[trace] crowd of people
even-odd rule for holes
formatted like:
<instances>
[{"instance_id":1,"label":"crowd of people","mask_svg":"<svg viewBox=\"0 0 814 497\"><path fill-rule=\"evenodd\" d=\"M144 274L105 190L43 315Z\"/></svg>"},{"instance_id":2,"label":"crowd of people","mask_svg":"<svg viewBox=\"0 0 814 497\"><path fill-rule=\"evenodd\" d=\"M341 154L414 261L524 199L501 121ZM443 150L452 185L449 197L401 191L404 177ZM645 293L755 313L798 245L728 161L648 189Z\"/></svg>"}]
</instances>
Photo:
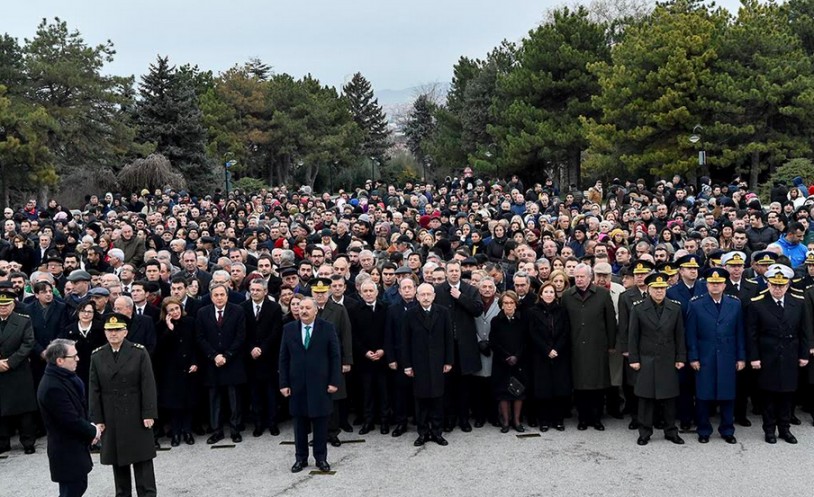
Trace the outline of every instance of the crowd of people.
<instances>
[{"instance_id":1,"label":"crowd of people","mask_svg":"<svg viewBox=\"0 0 814 497\"><path fill-rule=\"evenodd\" d=\"M710 442L712 415L720 415L719 433L726 442L735 443L735 425L751 426L750 413L761 415L766 443L797 443L789 425L800 423L796 409L812 413L814 287L814 231L810 223L814 198L799 177L791 187L776 183L766 204L738 178L718 184L704 177L696 187L681 179L598 182L586 190L557 187L550 178L526 188L518 176L502 182L477 179L467 167L460 176L436 183L387 184L373 180L351 191L313 195L308 187L293 191L282 185L254 193L235 192L196 196L173 189L88 196L86 205L71 210L53 198L45 207L32 200L19 210L6 207L0 249L0 452L9 451L11 435L17 430L25 453L34 453L36 440L53 423L46 390L58 379L70 379L71 411L91 422L76 429L82 445L101 444L102 463L113 465L117 491L129 496L131 464L140 496L155 493L151 461L160 443L193 445L198 435L215 445L227 436L236 444L250 426L255 437L280 435L280 424L293 416L296 442L295 472L308 465L310 430L318 469L329 470L326 445L340 446L343 431L399 437L417 426L415 445L448 443L443 433L479 429L563 431L574 410L577 430L604 430L603 417L629 418L639 445L648 444L655 428L676 445L696 425L699 443Z\"/></svg>"}]
</instances>

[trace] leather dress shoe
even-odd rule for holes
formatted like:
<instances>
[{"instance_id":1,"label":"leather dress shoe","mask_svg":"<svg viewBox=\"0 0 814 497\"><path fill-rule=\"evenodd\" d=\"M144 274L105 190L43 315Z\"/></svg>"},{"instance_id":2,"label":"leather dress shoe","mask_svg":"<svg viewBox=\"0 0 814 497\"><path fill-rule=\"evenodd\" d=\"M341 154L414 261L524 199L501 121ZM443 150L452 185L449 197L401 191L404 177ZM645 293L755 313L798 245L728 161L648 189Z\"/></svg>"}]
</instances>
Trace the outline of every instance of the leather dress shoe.
<instances>
[{"instance_id":1,"label":"leather dress shoe","mask_svg":"<svg viewBox=\"0 0 814 497\"><path fill-rule=\"evenodd\" d=\"M680 427L679 427L682 432L686 432L691 430L692 426L691 423L680 423Z\"/></svg>"},{"instance_id":2,"label":"leather dress shoe","mask_svg":"<svg viewBox=\"0 0 814 497\"><path fill-rule=\"evenodd\" d=\"M220 431L214 433L207 439L206 443L211 445L216 443L224 439L224 433Z\"/></svg>"},{"instance_id":3,"label":"leather dress shoe","mask_svg":"<svg viewBox=\"0 0 814 497\"><path fill-rule=\"evenodd\" d=\"M27 455L35 454L36 450L34 446L24 447L24 454ZM796 439L795 442L796 444Z\"/></svg>"},{"instance_id":4,"label":"leather dress shoe","mask_svg":"<svg viewBox=\"0 0 814 497\"><path fill-rule=\"evenodd\" d=\"M746 418L738 418L740 419L736 419L736 424L737 424L743 427L748 427L752 426L752 424L750 420Z\"/></svg>"},{"instance_id":5,"label":"leather dress shoe","mask_svg":"<svg viewBox=\"0 0 814 497\"><path fill-rule=\"evenodd\" d=\"M448 446L448 441L440 434L433 437L435 442L439 445L442 446Z\"/></svg>"},{"instance_id":6,"label":"leather dress shoe","mask_svg":"<svg viewBox=\"0 0 814 497\"><path fill-rule=\"evenodd\" d=\"M156 450L162 449L161 448L161 446L158 440L156 438L154 441L154 446Z\"/></svg>"},{"instance_id":7,"label":"leather dress shoe","mask_svg":"<svg viewBox=\"0 0 814 497\"><path fill-rule=\"evenodd\" d=\"M766 434L764 438L767 443L772 444L776 444L777 442L777 437L773 434Z\"/></svg>"},{"instance_id":8,"label":"leather dress shoe","mask_svg":"<svg viewBox=\"0 0 814 497\"><path fill-rule=\"evenodd\" d=\"M510 427L507 425L501 427L500 432L506 434L504 433L508 433L510 431Z\"/></svg>"},{"instance_id":9,"label":"leather dress shoe","mask_svg":"<svg viewBox=\"0 0 814 497\"><path fill-rule=\"evenodd\" d=\"M644 446L648 444L649 440L649 437L642 437L640 436L637 440L637 444L640 446Z\"/></svg>"},{"instance_id":10,"label":"leather dress shoe","mask_svg":"<svg viewBox=\"0 0 814 497\"><path fill-rule=\"evenodd\" d=\"M231 439L233 443L238 443L242 442L242 437L240 433L238 432L231 434Z\"/></svg>"},{"instance_id":11,"label":"leather dress shoe","mask_svg":"<svg viewBox=\"0 0 814 497\"><path fill-rule=\"evenodd\" d=\"M467 432L467 433L472 431L472 427L468 421L465 421L460 424L460 427L463 432Z\"/></svg>"},{"instance_id":12,"label":"leather dress shoe","mask_svg":"<svg viewBox=\"0 0 814 497\"><path fill-rule=\"evenodd\" d=\"M327 461L323 460L321 461L316 461L316 465L319 470L323 472L327 472L332 470L331 469L330 465Z\"/></svg>"},{"instance_id":13,"label":"leather dress shoe","mask_svg":"<svg viewBox=\"0 0 814 497\"><path fill-rule=\"evenodd\" d=\"M790 418L790 424L795 425L801 425L801 421L796 415L792 415Z\"/></svg>"},{"instance_id":14,"label":"leather dress shoe","mask_svg":"<svg viewBox=\"0 0 814 497\"><path fill-rule=\"evenodd\" d=\"M524 426L521 424L517 424L513 426L516 432L522 433L526 431Z\"/></svg>"},{"instance_id":15,"label":"leather dress shoe","mask_svg":"<svg viewBox=\"0 0 814 497\"><path fill-rule=\"evenodd\" d=\"M389 433L390 431L389 425L385 423L380 426L380 433L383 435L385 435Z\"/></svg>"},{"instance_id":16,"label":"leather dress shoe","mask_svg":"<svg viewBox=\"0 0 814 497\"><path fill-rule=\"evenodd\" d=\"M587 430L589 424L581 422L579 423L578 424L577 428L579 431L583 431Z\"/></svg>"},{"instance_id":17,"label":"leather dress shoe","mask_svg":"<svg viewBox=\"0 0 814 497\"><path fill-rule=\"evenodd\" d=\"M556 430L561 432L565 430L565 428L564 424L561 423L554 426Z\"/></svg>"},{"instance_id":18,"label":"leather dress shoe","mask_svg":"<svg viewBox=\"0 0 814 497\"><path fill-rule=\"evenodd\" d=\"M178 447L180 444L180 435L176 434L173 434L171 438L171 446L174 447Z\"/></svg>"},{"instance_id":19,"label":"leather dress shoe","mask_svg":"<svg viewBox=\"0 0 814 497\"><path fill-rule=\"evenodd\" d=\"M352 433L354 431L352 426L348 423L346 422L340 425L341 430L348 433Z\"/></svg>"},{"instance_id":20,"label":"leather dress shoe","mask_svg":"<svg viewBox=\"0 0 814 497\"><path fill-rule=\"evenodd\" d=\"M454 422L448 422L444 424L443 430L444 432L449 433L453 431L455 426Z\"/></svg>"},{"instance_id":21,"label":"leather dress shoe","mask_svg":"<svg viewBox=\"0 0 814 497\"><path fill-rule=\"evenodd\" d=\"M404 434L407 430L406 426L402 424L398 424L392 432L391 435L393 437L399 437Z\"/></svg>"},{"instance_id":22,"label":"leather dress shoe","mask_svg":"<svg viewBox=\"0 0 814 497\"><path fill-rule=\"evenodd\" d=\"M195 440L192 434L190 433L185 433L183 436L184 442L188 445L193 445L195 444Z\"/></svg>"},{"instance_id":23,"label":"leather dress shoe","mask_svg":"<svg viewBox=\"0 0 814 497\"><path fill-rule=\"evenodd\" d=\"M793 435L789 432L789 433L780 434L779 437L785 441L790 444L797 444L798 442L795 436Z\"/></svg>"},{"instance_id":24,"label":"leather dress shoe","mask_svg":"<svg viewBox=\"0 0 814 497\"><path fill-rule=\"evenodd\" d=\"M542 424L539 428L541 432L547 432L550 428L548 425Z\"/></svg>"},{"instance_id":25,"label":"leather dress shoe","mask_svg":"<svg viewBox=\"0 0 814 497\"><path fill-rule=\"evenodd\" d=\"M735 444L737 443L737 439L732 435L728 435L730 436L724 436L722 437L726 443L731 444Z\"/></svg>"},{"instance_id":26,"label":"leather dress shoe","mask_svg":"<svg viewBox=\"0 0 814 497\"><path fill-rule=\"evenodd\" d=\"M665 440L666 439L677 445L681 445L685 444L685 442L678 434L671 436L665 436Z\"/></svg>"},{"instance_id":27,"label":"leather dress shoe","mask_svg":"<svg viewBox=\"0 0 814 497\"><path fill-rule=\"evenodd\" d=\"M291 468L291 472L293 473L297 473L301 471L306 467L309 465L306 461L296 461L292 467Z\"/></svg>"},{"instance_id":28,"label":"leather dress shoe","mask_svg":"<svg viewBox=\"0 0 814 497\"><path fill-rule=\"evenodd\" d=\"M485 421L483 420L476 420L474 423L474 428L481 428L485 425Z\"/></svg>"},{"instance_id":29,"label":"leather dress shoe","mask_svg":"<svg viewBox=\"0 0 814 497\"><path fill-rule=\"evenodd\" d=\"M255 428L252 433L252 436L255 437L261 437L263 434L265 430L263 427L255 427Z\"/></svg>"},{"instance_id":30,"label":"leather dress shoe","mask_svg":"<svg viewBox=\"0 0 814 497\"><path fill-rule=\"evenodd\" d=\"M328 440L331 446L336 447L340 447L342 444L341 440L337 437L330 437Z\"/></svg>"},{"instance_id":31,"label":"leather dress shoe","mask_svg":"<svg viewBox=\"0 0 814 497\"><path fill-rule=\"evenodd\" d=\"M703 436L699 435L698 438L699 443L705 444L709 442L709 437L707 436Z\"/></svg>"},{"instance_id":32,"label":"leather dress shoe","mask_svg":"<svg viewBox=\"0 0 814 497\"><path fill-rule=\"evenodd\" d=\"M635 430L639 428L639 422L635 420L633 420L629 423L628 428L630 430Z\"/></svg>"},{"instance_id":33,"label":"leather dress shoe","mask_svg":"<svg viewBox=\"0 0 814 497\"><path fill-rule=\"evenodd\" d=\"M364 435L370 432L374 427L372 424L366 423L360 428L359 433L358 431L359 435Z\"/></svg>"},{"instance_id":34,"label":"leather dress shoe","mask_svg":"<svg viewBox=\"0 0 814 497\"><path fill-rule=\"evenodd\" d=\"M427 439L428 438L424 435L419 435L415 441L414 442L414 446L422 446L426 443Z\"/></svg>"},{"instance_id":35,"label":"leather dress shoe","mask_svg":"<svg viewBox=\"0 0 814 497\"><path fill-rule=\"evenodd\" d=\"M604 425L600 422L598 422L592 426L598 431L604 431L605 429Z\"/></svg>"},{"instance_id":36,"label":"leather dress shoe","mask_svg":"<svg viewBox=\"0 0 814 497\"><path fill-rule=\"evenodd\" d=\"M271 424L269 428L269 431L272 436L279 436L280 432L279 428L277 424Z\"/></svg>"}]
</instances>

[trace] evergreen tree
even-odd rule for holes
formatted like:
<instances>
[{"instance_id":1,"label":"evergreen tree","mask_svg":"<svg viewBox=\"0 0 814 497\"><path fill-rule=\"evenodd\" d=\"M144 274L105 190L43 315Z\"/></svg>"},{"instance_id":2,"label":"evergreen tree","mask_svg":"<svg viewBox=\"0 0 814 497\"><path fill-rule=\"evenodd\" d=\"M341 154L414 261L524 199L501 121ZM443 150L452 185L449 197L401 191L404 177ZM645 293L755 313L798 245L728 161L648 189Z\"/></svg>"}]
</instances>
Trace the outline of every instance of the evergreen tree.
<instances>
[{"instance_id":1,"label":"evergreen tree","mask_svg":"<svg viewBox=\"0 0 814 497\"><path fill-rule=\"evenodd\" d=\"M408 148L419 163L423 165L425 173L429 170L432 160L429 151L430 145L436 130L436 123L434 118L434 114L437 106L427 94L421 94L416 99L404 125L404 132L407 138L407 142Z\"/></svg>"},{"instance_id":2,"label":"evergreen tree","mask_svg":"<svg viewBox=\"0 0 814 497\"><path fill-rule=\"evenodd\" d=\"M143 76L139 88L140 99L137 105L134 119L137 126L137 140L155 144L155 150L166 157L170 162L187 180L191 189L203 191L210 184L212 171L208 166L205 152L206 134L193 83L190 78L180 76L174 67L170 66L168 58L159 56L155 64L151 64L149 73Z\"/></svg>"},{"instance_id":3,"label":"evergreen tree","mask_svg":"<svg viewBox=\"0 0 814 497\"><path fill-rule=\"evenodd\" d=\"M363 134L363 140L361 146L360 155L375 160L382 165L387 159L387 150L389 146L389 133L386 115L375 97L371 84L362 74L357 72L353 77L343 88L343 95L349 106L353 119Z\"/></svg>"}]
</instances>

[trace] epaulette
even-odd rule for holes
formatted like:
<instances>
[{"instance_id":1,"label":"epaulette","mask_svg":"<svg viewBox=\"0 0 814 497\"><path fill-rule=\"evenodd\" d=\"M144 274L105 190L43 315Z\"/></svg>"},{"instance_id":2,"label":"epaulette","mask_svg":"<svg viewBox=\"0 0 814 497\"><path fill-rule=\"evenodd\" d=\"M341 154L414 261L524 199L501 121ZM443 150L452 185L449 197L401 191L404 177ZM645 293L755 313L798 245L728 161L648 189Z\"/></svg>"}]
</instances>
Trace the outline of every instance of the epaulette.
<instances>
[{"instance_id":1,"label":"epaulette","mask_svg":"<svg viewBox=\"0 0 814 497\"><path fill-rule=\"evenodd\" d=\"M667 299L674 303L680 306L681 306L681 302L676 300L671 299Z\"/></svg>"},{"instance_id":2,"label":"epaulette","mask_svg":"<svg viewBox=\"0 0 814 497\"><path fill-rule=\"evenodd\" d=\"M744 280L750 283L757 284L757 280L754 279L744 278Z\"/></svg>"},{"instance_id":3,"label":"epaulette","mask_svg":"<svg viewBox=\"0 0 814 497\"><path fill-rule=\"evenodd\" d=\"M137 348L144 349L144 346L138 343L132 343L133 346Z\"/></svg>"},{"instance_id":4,"label":"epaulette","mask_svg":"<svg viewBox=\"0 0 814 497\"><path fill-rule=\"evenodd\" d=\"M792 293L793 294L790 294L792 297L803 300L805 298L801 295L800 295Z\"/></svg>"},{"instance_id":5,"label":"epaulette","mask_svg":"<svg viewBox=\"0 0 814 497\"><path fill-rule=\"evenodd\" d=\"M703 297L705 295L696 295L691 298L691 301L694 301Z\"/></svg>"},{"instance_id":6,"label":"epaulette","mask_svg":"<svg viewBox=\"0 0 814 497\"><path fill-rule=\"evenodd\" d=\"M633 306L634 306L638 305L642 303L647 299L643 299L638 301L633 302Z\"/></svg>"},{"instance_id":7,"label":"epaulette","mask_svg":"<svg viewBox=\"0 0 814 497\"><path fill-rule=\"evenodd\" d=\"M30 319L30 316L27 314L19 313L15 313L19 316L28 319Z\"/></svg>"},{"instance_id":8,"label":"epaulette","mask_svg":"<svg viewBox=\"0 0 814 497\"><path fill-rule=\"evenodd\" d=\"M757 301L761 300L765 297L765 293L761 293L761 294L757 296L752 298L751 301Z\"/></svg>"},{"instance_id":9,"label":"epaulette","mask_svg":"<svg viewBox=\"0 0 814 497\"><path fill-rule=\"evenodd\" d=\"M800 277L802 278L792 279L793 284L794 283L797 283L801 281L804 278Z\"/></svg>"},{"instance_id":10,"label":"epaulette","mask_svg":"<svg viewBox=\"0 0 814 497\"><path fill-rule=\"evenodd\" d=\"M106 347L106 345L104 345L97 348L92 351L92 354L94 354Z\"/></svg>"},{"instance_id":11,"label":"epaulette","mask_svg":"<svg viewBox=\"0 0 814 497\"><path fill-rule=\"evenodd\" d=\"M801 294L805 291L802 289L794 287L790 287L791 292L794 293L799 293Z\"/></svg>"},{"instance_id":12,"label":"epaulette","mask_svg":"<svg viewBox=\"0 0 814 497\"><path fill-rule=\"evenodd\" d=\"M725 296L739 301L739 297L734 295L726 294L724 294Z\"/></svg>"}]
</instances>

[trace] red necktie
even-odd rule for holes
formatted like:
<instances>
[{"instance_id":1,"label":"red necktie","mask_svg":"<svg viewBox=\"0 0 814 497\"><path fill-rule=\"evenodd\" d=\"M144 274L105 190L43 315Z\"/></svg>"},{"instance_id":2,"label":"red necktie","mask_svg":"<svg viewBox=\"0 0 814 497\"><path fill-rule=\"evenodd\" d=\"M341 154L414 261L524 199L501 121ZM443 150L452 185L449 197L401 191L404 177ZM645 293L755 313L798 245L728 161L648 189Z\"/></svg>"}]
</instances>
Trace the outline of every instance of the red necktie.
<instances>
[{"instance_id":1,"label":"red necktie","mask_svg":"<svg viewBox=\"0 0 814 497\"><path fill-rule=\"evenodd\" d=\"M223 310L218 310L218 314L217 323L218 326L222 326L223 322Z\"/></svg>"}]
</instances>

